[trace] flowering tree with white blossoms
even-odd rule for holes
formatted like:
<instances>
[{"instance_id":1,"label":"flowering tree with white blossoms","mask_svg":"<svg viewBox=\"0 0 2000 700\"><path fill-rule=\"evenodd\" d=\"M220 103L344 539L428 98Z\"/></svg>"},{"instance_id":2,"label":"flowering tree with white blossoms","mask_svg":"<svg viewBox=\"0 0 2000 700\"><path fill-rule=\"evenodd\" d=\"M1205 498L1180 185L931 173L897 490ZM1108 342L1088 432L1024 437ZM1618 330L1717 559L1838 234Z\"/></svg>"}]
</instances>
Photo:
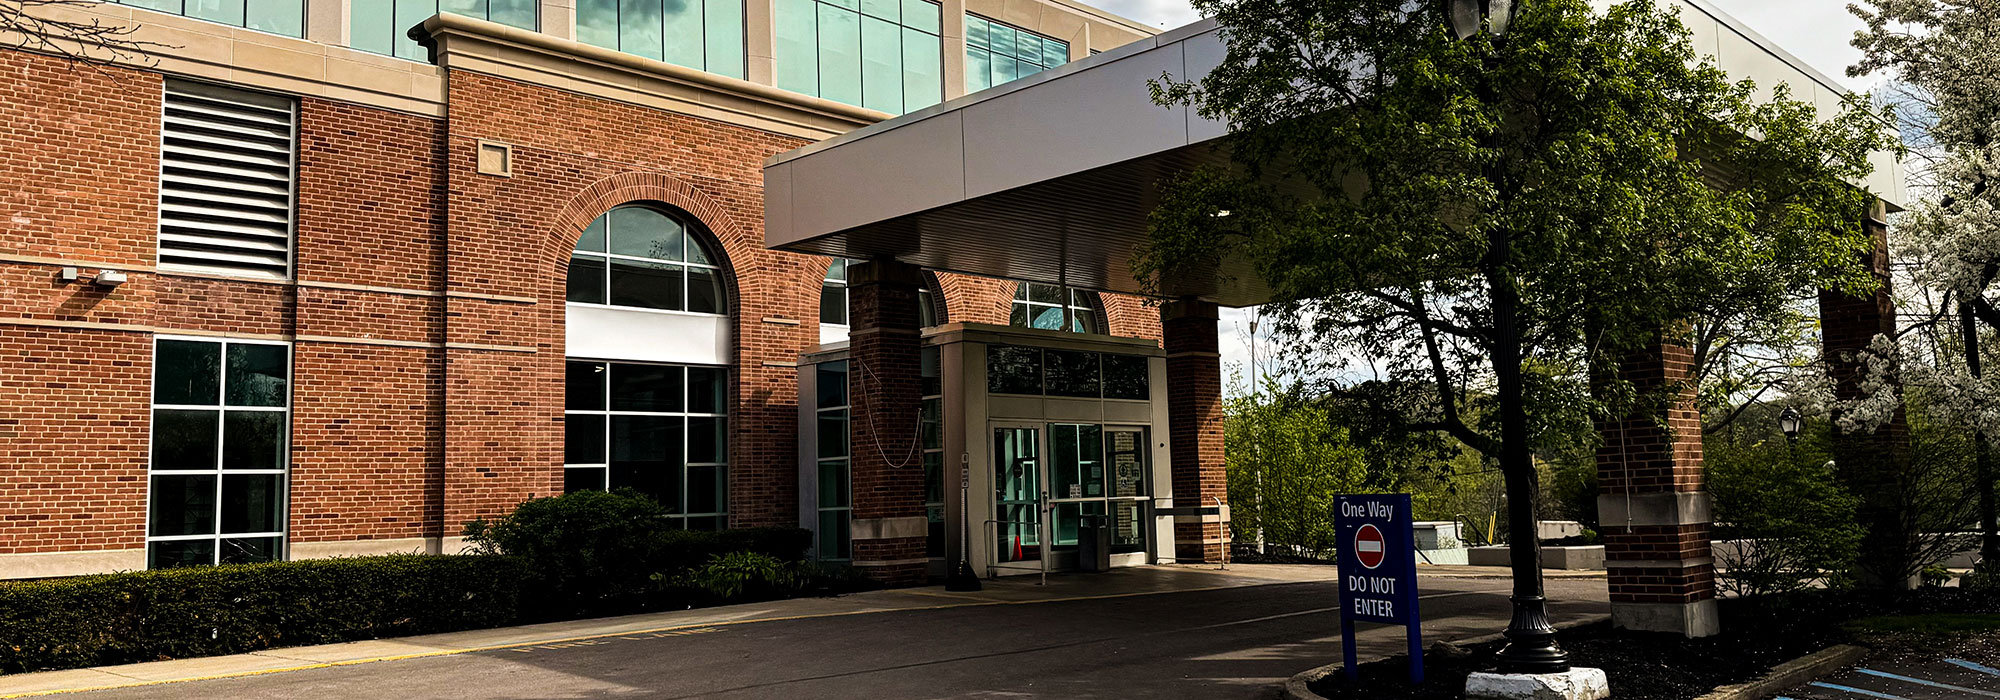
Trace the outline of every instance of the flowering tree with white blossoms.
<instances>
[{"instance_id":1,"label":"flowering tree with white blossoms","mask_svg":"<svg viewBox=\"0 0 2000 700\"><path fill-rule=\"evenodd\" d=\"M1974 447L1984 559L2000 563L2000 550L1989 443L2000 439L2000 383L1983 371L1987 336L2000 331L2000 0L1868 0L1848 8L1869 26L1853 42L1865 55L1848 73L1857 76L1888 70L1898 84L1890 92L1899 124L1916 157L1913 177L1921 199L1896 222L1894 247L1910 284L1901 304L1916 313L1895 338L1879 337L1863 352L1862 399L1838 405L1838 427L1849 432L1873 430L1893 420L1902 401L1897 386L1922 395L1923 419L1969 432Z\"/></svg>"}]
</instances>

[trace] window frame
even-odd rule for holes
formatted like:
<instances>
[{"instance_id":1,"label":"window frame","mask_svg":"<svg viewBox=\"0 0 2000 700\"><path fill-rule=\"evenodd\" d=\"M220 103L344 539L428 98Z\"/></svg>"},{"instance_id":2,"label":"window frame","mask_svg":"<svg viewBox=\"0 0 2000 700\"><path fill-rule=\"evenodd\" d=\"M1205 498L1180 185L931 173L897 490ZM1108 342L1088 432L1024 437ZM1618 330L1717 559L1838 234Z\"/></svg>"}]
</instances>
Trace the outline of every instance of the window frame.
<instances>
[{"instance_id":1,"label":"window frame","mask_svg":"<svg viewBox=\"0 0 2000 700\"><path fill-rule=\"evenodd\" d=\"M995 87L1039 73L1054 69L1072 62L1069 53L1071 42L1036 31L1030 30L1008 22L968 11L964 14L963 33L966 49L966 88L968 94ZM1063 62L1050 65L1043 59L1048 55L1045 51L1032 64L1038 69L1024 75L1017 72L1015 77L1003 82L996 82L991 68L994 54L990 40L991 25L1000 25L1016 33L1030 35L1044 42L1057 44L1062 47ZM975 82L972 67L975 63L975 52L984 54L986 58L987 72L984 83ZM988 23L986 34L989 38L983 46L973 43L973 21ZM1002 56L1011 60L1020 61L1018 51Z\"/></svg>"},{"instance_id":2,"label":"window frame","mask_svg":"<svg viewBox=\"0 0 2000 700\"><path fill-rule=\"evenodd\" d=\"M679 446L679 504L663 504L675 512L670 514L683 529L689 529L689 522L699 519L715 519L719 529L727 529L730 506L728 479L731 467L729 408L730 404L729 384L732 378L728 366L681 363L643 362L577 357L565 357L565 376L571 363L591 364L601 368L605 375L601 395L603 409L572 409L567 404L567 377L565 382L563 475L566 484L571 470L596 469L606 491L617 487L609 483L612 451L612 418L622 416L679 419L681 427ZM611 378L613 365L673 368L679 370L681 411L639 411L614 409L611 402L613 389ZM571 463L567 461L568 418L574 414L601 417L600 444L604 461L597 463ZM718 512L688 512L690 472L695 467L711 467L717 470ZM690 379L693 369L715 370L719 373L722 390L717 407L721 412L691 412L692 384ZM720 424L717 449L720 462L695 462L690 459L691 426L696 418L713 418Z\"/></svg>"},{"instance_id":3,"label":"window frame","mask_svg":"<svg viewBox=\"0 0 2000 700\"><path fill-rule=\"evenodd\" d=\"M829 562L852 562L853 476L852 405L851 386L843 386L841 390L842 404L835 406L820 406L818 396L824 394L825 388L816 386L814 402L814 443L812 447L815 483L814 495L816 539L813 552L815 560ZM840 485L846 495L844 506L827 506L819 494L825 493L825 484L817 482L825 472L825 466L831 463L845 464L842 470L847 483ZM832 512L844 512L847 519L847 536L844 542L835 552L845 550L847 557L827 556L825 539L829 536L824 526L826 514ZM842 456L823 456L819 454L819 444L826 437L819 434L826 415L839 415L843 433L841 440L843 447ZM828 365L839 365L841 382L848 382L853 369L851 361L843 359L814 364L815 381L822 379Z\"/></svg>"},{"instance_id":4,"label":"window frame","mask_svg":"<svg viewBox=\"0 0 2000 700\"><path fill-rule=\"evenodd\" d=\"M1103 310L1101 296L1095 291L1038 282L1021 281L1016 283L1016 291L1009 308L1009 326L1034 330L1050 330L1089 335L1108 334L1108 323ZM1056 329L1037 328L1034 324L1037 309L1062 309L1064 317L1064 327ZM1034 301L1032 287L1054 288L1059 296L1066 287L1070 294L1069 304ZM1091 315L1090 329L1075 330L1076 315L1080 311ZM1013 324L1014 311L1020 307L1026 307L1023 317L1025 324Z\"/></svg>"},{"instance_id":5,"label":"window frame","mask_svg":"<svg viewBox=\"0 0 2000 700\"><path fill-rule=\"evenodd\" d=\"M117 4L154 12L256 32L295 39L306 39L307 27L310 23L309 12L306 0L299 0L299 31L296 35L248 26L249 5L257 0L243 0L245 20L241 25L187 14L185 0L181 0L182 8L180 12L172 12L147 4L125 0L107 0L109 4Z\"/></svg>"},{"instance_id":6,"label":"window frame","mask_svg":"<svg viewBox=\"0 0 2000 700\"><path fill-rule=\"evenodd\" d=\"M146 488L143 537L147 570L153 569L152 545L156 542L213 541L209 566L221 565L222 541L232 539L276 538L278 542L271 561L289 560L290 473L293 433L293 391L296 385L295 346L291 341L156 333L153 337L146 423ZM217 365L217 400L215 404L165 404L157 402L160 373L160 347L162 342L190 342L215 345L220 359ZM154 480L155 476L214 476L213 533L192 535L153 535ZM161 410L212 411L216 416L216 455L213 469L155 469L157 416ZM251 345L284 348L286 380L283 406L233 406L228 403L228 352L231 345ZM277 531L222 533L224 478L230 475L277 475L280 492L276 521L279 527ZM273 469L230 469L222 464L227 452L227 414L233 411L281 414L283 420L281 466Z\"/></svg>"},{"instance_id":7,"label":"window frame","mask_svg":"<svg viewBox=\"0 0 2000 700\"><path fill-rule=\"evenodd\" d=\"M614 22L610 30L615 39L616 47L587 41L584 37L584 8L581 2L573 4L572 11L575 22L572 38L580 43L717 75L739 79L748 79L748 3L743 0L700 0L698 25L701 33L701 66L691 66L668 59L665 50L667 46L666 16L663 7L660 18L661 55L657 57L639 52L643 47L626 48L625 43L625 25L623 21L627 3L612 0ZM718 70L709 64L712 57L709 15L711 2L733 2L737 8L735 56L735 69L732 73Z\"/></svg>"},{"instance_id":8,"label":"window frame","mask_svg":"<svg viewBox=\"0 0 2000 700\"><path fill-rule=\"evenodd\" d=\"M812 28L810 46L797 47L803 54L810 47L812 81L810 87L788 79L786 68L780 65L774 72L773 85L782 89L868 109L867 101L868 46L865 39L867 20L890 21L865 9L867 3L860 0L848 0L846 5L839 0L778 0L773 9L776 61L782 64L804 56L788 56L786 28L790 23L810 24ZM944 69L946 48L944 27L949 18L941 0L896 0L898 18L891 24L898 29L896 51L899 108L894 114L906 114L943 103L947 98L945 87L948 76ZM855 37L855 97L853 101L827 96L828 74L825 64L826 51L821 38L826 36L822 21L828 10L853 13L857 30ZM936 40L937 52L936 101L914 105L910 97L909 63L902 59L910 54L908 32L924 34ZM937 11L935 30L909 24L904 9L911 1L928 5ZM810 14L807 18L790 18L787 13Z\"/></svg>"},{"instance_id":9,"label":"window frame","mask_svg":"<svg viewBox=\"0 0 2000 700\"><path fill-rule=\"evenodd\" d=\"M388 5L390 38L387 52L378 51L373 48L357 45L356 39L361 33L361 22L357 22L356 14L361 11L359 2L350 3L345 18L349 31L346 47L359 51L414 62L429 62L428 52L406 36L407 26L401 31L397 30L398 5L407 2L431 6L432 11L426 16L442 14L454 14L535 32L542 32L543 16L540 0L529 1L534 13L533 27L524 27L494 20L490 2L485 13L477 15L444 8L442 0L379 0ZM401 55L396 52L400 47L415 47L413 55Z\"/></svg>"},{"instance_id":10,"label":"window frame","mask_svg":"<svg viewBox=\"0 0 2000 700\"><path fill-rule=\"evenodd\" d=\"M591 225L602 219L606 222L606 251L587 251L573 248L565 270L565 305L710 318L731 316L729 276L726 259L717 252L719 245L711 247L708 242L716 239L696 219L677 210L640 203L628 203L606 209ZM680 266L681 304L685 308L690 297L691 283L688 268L709 270L716 284L717 311L707 312L614 304L610 300L613 281L612 261L619 261ZM675 221L683 227L682 257L687 258L686 250L698 245L711 263L698 263L686 260L677 261L609 252L609 218L612 212L628 208L645 209ZM574 262L580 256L604 262L603 303L567 300L569 277L574 274Z\"/></svg>"},{"instance_id":11,"label":"window frame","mask_svg":"<svg viewBox=\"0 0 2000 700\"><path fill-rule=\"evenodd\" d=\"M1047 397L1132 403L1145 403L1153 401L1153 384L1150 374L1151 356L1145 355L1092 350L1076 350L1007 343L990 343L986 345L988 360L986 364L986 390L989 395L998 396ZM1050 351L1087 353L1095 359L1097 368L1096 396L1074 396L1051 393L1048 363L1048 355ZM993 390L993 351L996 347L1030 351L1034 353L1039 384L1037 393L1002 392ZM1114 397L1107 395L1107 375L1104 362L1107 357L1137 358L1145 362L1149 369L1144 381L1147 398L1139 399Z\"/></svg>"}]
</instances>

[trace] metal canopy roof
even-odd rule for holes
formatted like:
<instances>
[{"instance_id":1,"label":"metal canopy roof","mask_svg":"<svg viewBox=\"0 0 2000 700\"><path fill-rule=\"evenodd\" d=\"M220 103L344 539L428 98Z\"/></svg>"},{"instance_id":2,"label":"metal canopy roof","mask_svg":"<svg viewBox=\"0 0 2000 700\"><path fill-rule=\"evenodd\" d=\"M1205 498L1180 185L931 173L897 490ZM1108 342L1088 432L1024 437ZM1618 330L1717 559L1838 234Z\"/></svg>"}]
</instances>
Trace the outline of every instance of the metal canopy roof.
<instances>
[{"instance_id":1,"label":"metal canopy roof","mask_svg":"<svg viewBox=\"0 0 2000 700\"><path fill-rule=\"evenodd\" d=\"M1186 107L1164 108L1152 103L1147 82L1166 74L1180 80L1200 79L1220 63L1226 52L1213 19L1205 21L773 157L764 164L766 245L773 249L854 258L892 258L934 270L1071 285L1104 291L1139 293L1129 265L1134 251L1146 240L1147 224L1163 177L1206 163L1226 161L1218 140L1229 132L1226 124L1204 119ZM1831 82L1698 0L1680 0L1683 18L1696 31L1698 51L1714 56L1732 77L1794 84L1825 110L1838 102ZM1213 274L1163 282L1163 296L1196 296L1228 306L1249 306L1269 300L1269 292L1245 260L1223 260ZM1875 154L1877 172L1861 185L1896 205L1902 194L1901 166L1887 152Z\"/></svg>"},{"instance_id":2,"label":"metal canopy roof","mask_svg":"<svg viewBox=\"0 0 2000 700\"><path fill-rule=\"evenodd\" d=\"M888 257L934 270L1054 283L1113 292L1139 293L1129 265L1134 251L1146 238L1148 216L1158 202L1157 184L1170 175L1206 163L1226 162L1216 143L1229 129L1184 107L1164 108L1152 103L1147 82L1168 73L1178 79L1198 78L1220 63L1225 51L1211 19L771 158L765 164L766 245L770 248L852 258ZM1225 263L1215 276L1164 286L1166 296L1197 296L1231 306L1253 305L1269 299L1248 265Z\"/></svg>"}]
</instances>

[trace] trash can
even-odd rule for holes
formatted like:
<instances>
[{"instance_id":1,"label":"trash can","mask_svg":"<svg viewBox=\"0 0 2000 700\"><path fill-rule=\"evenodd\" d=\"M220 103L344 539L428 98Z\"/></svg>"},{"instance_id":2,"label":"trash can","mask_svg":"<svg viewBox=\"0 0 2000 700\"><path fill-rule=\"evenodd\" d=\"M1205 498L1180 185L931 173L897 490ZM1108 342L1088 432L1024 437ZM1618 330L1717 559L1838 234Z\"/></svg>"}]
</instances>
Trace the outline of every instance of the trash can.
<instances>
[{"instance_id":1,"label":"trash can","mask_svg":"<svg viewBox=\"0 0 2000 700\"><path fill-rule=\"evenodd\" d=\"M1078 541L1078 570L1086 572L1100 572L1110 569L1111 539L1112 532L1106 515L1084 515L1079 518Z\"/></svg>"}]
</instances>

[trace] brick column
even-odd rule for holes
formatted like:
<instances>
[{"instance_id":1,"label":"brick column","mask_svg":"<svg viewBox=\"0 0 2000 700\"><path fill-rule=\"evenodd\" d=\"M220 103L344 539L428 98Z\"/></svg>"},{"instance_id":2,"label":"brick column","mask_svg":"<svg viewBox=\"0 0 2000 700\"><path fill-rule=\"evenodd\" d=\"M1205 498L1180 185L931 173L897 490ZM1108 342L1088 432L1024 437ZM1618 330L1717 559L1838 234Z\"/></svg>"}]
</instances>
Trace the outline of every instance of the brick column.
<instances>
[{"instance_id":1,"label":"brick column","mask_svg":"<svg viewBox=\"0 0 2000 700\"><path fill-rule=\"evenodd\" d=\"M1173 506L1182 507L1213 506L1218 498L1227 503L1224 457L1224 433L1218 329L1218 306L1191 298L1169 303L1162 310L1163 343L1166 352L1169 433ZM1226 528L1218 517L1185 515L1174 518L1175 556L1181 562L1220 561Z\"/></svg>"},{"instance_id":2,"label":"brick column","mask_svg":"<svg viewBox=\"0 0 2000 700\"><path fill-rule=\"evenodd\" d=\"M1711 502L1703 484L1701 418L1694 401L1691 351L1677 344L1663 343L1627 357L1621 368L1622 379L1633 383L1640 396L1663 397L1644 404L1624 419L1600 421L1598 426L1604 442L1598 453L1600 524L1606 547L1606 566L1614 627L1626 629L1677 633L1696 638L1719 632L1714 586L1714 563L1710 546Z\"/></svg>"},{"instance_id":3,"label":"brick column","mask_svg":"<svg viewBox=\"0 0 2000 700\"><path fill-rule=\"evenodd\" d=\"M890 260L875 260L849 266L851 439L853 565L875 580L893 584L923 583L928 563L926 544L928 522L924 507L924 475L918 445L918 417L921 407L919 293L922 283L921 268Z\"/></svg>"},{"instance_id":4,"label":"brick column","mask_svg":"<svg viewBox=\"0 0 2000 700\"><path fill-rule=\"evenodd\" d=\"M1873 433L1843 434L1836 429L1832 443L1837 474L1845 486L1861 499L1856 518L1867 528L1861 547L1857 577L1863 586L1901 588L1909 587L1905 540L1905 527L1899 515L1897 472L1907 451L1909 434L1900 405L1892 421ZM1896 321L1889 267L1886 224L1878 201L1875 214L1862 224L1873 241L1872 249L1861 262L1878 283L1874 293L1855 297L1827 289L1819 294L1823 347L1838 400L1857 400L1864 395L1859 385L1866 368L1857 353L1867 348L1877 334L1894 334Z\"/></svg>"}]
</instances>

